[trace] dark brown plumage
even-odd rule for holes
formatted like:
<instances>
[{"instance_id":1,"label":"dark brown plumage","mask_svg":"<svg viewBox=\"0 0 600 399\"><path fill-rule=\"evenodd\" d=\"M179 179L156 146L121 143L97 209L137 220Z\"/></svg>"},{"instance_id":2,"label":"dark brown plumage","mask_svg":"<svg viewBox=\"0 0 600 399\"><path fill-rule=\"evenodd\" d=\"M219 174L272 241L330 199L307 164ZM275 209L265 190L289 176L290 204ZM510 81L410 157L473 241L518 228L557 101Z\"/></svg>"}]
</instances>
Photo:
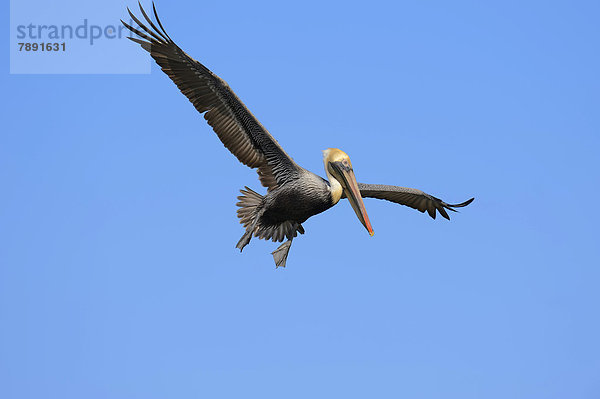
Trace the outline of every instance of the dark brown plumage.
<instances>
[{"instance_id":1,"label":"dark brown plumage","mask_svg":"<svg viewBox=\"0 0 600 399\"><path fill-rule=\"evenodd\" d=\"M173 42L164 29L153 4L153 10L158 26L153 23L140 4L140 10L150 29L143 23L128 9L129 15L140 26L139 30L122 21L125 26L144 40L133 37L128 38L141 45L152 57L200 113L204 113L204 117L223 143L237 158L240 162L252 168L256 168L262 184L269 189L294 178L297 173L297 166L230 88L227 83L199 62L190 57Z\"/></svg>"}]
</instances>

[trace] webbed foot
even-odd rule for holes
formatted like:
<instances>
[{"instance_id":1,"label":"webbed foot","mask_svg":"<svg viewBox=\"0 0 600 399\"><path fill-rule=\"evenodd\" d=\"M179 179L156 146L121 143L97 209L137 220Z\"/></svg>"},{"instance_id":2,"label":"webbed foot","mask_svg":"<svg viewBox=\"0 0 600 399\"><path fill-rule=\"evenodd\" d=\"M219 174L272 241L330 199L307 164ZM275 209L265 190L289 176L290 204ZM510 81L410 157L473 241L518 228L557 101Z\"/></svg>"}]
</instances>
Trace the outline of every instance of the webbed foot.
<instances>
[{"instance_id":1,"label":"webbed foot","mask_svg":"<svg viewBox=\"0 0 600 399\"><path fill-rule=\"evenodd\" d=\"M272 253L276 266L276 268L280 267L284 267L286 266L286 262L290 248L292 243L292 239L290 239L282 244L274 251Z\"/></svg>"}]
</instances>

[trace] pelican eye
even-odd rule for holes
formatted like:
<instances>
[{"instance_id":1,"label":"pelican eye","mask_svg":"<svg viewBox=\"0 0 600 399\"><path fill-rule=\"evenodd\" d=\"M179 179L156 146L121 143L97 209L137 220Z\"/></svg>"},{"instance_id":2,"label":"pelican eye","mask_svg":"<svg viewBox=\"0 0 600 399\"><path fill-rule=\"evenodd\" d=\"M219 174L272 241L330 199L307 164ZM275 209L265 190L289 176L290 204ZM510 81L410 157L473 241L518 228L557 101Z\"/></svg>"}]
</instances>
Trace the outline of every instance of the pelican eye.
<instances>
[{"instance_id":1,"label":"pelican eye","mask_svg":"<svg viewBox=\"0 0 600 399\"><path fill-rule=\"evenodd\" d=\"M341 161L336 161L331 163L332 166L341 171L349 171L352 169L349 163L345 160Z\"/></svg>"}]
</instances>

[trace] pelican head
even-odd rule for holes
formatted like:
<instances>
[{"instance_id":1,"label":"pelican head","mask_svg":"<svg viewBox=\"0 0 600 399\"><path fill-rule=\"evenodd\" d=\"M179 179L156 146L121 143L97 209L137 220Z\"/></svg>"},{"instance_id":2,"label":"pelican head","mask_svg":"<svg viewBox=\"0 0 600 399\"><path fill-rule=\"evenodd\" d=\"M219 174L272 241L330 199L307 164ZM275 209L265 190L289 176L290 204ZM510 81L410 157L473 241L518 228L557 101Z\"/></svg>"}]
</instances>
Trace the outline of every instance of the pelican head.
<instances>
[{"instance_id":1,"label":"pelican head","mask_svg":"<svg viewBox=\"0 0 600 399\"><path fill-rule=\"evenodd\" d=\"M323 151L325 169L331 186L332 196L334 204L338 202L342 195L342 190L348 199L358 218L371 236L374 234L357 183L349 156L344 152L339 149L334 148L330 148Z\"/></svg>"}]
</instances>

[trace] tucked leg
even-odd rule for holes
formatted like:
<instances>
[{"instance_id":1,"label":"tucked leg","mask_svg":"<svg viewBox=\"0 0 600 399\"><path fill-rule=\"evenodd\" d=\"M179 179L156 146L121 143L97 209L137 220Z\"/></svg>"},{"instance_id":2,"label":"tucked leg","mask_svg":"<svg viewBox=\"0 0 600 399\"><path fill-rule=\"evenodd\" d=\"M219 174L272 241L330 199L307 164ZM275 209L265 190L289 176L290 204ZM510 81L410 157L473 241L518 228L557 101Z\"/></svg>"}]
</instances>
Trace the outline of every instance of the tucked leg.
<instances>
[{"instance_id":1,"label":"tucked leg","mask_svg":"<svg viewBox=\"0 0 600 399\"><path fill-rule=\"evenodd\" d=\"M236 245L236 248L240 249L240 252L242 252L243 248L250 243L252 236L252 232L250 231L246 231L242 237L240 239Z\"/></svg>"},{"instance_id":2,"label":"tucked leg","mask_svg":"<svg viewBox=\"0 0 600 399\"><path fill-rule=\"evenodd\" d=\"M279 266L284 267L286 266L286 262L290 248L292 243L292 239L289 239L289 240L280 245L272 254L276 265L276 268L281 267Z\"/></svg>"},{"instance_id":3,"label":"tucked leg","mask_svg":"<svg viewBox=\"0 0 600 399\"><path fill-rule=\"evenodd\" d=\"M243 248L250 243L254 230L258 221L258 216L254 221L252 225L249 229L247 229L243 236L240 239L236 245L236 248L240 249L240 252L242 252Z\"/></svg>"}]
</instances>

